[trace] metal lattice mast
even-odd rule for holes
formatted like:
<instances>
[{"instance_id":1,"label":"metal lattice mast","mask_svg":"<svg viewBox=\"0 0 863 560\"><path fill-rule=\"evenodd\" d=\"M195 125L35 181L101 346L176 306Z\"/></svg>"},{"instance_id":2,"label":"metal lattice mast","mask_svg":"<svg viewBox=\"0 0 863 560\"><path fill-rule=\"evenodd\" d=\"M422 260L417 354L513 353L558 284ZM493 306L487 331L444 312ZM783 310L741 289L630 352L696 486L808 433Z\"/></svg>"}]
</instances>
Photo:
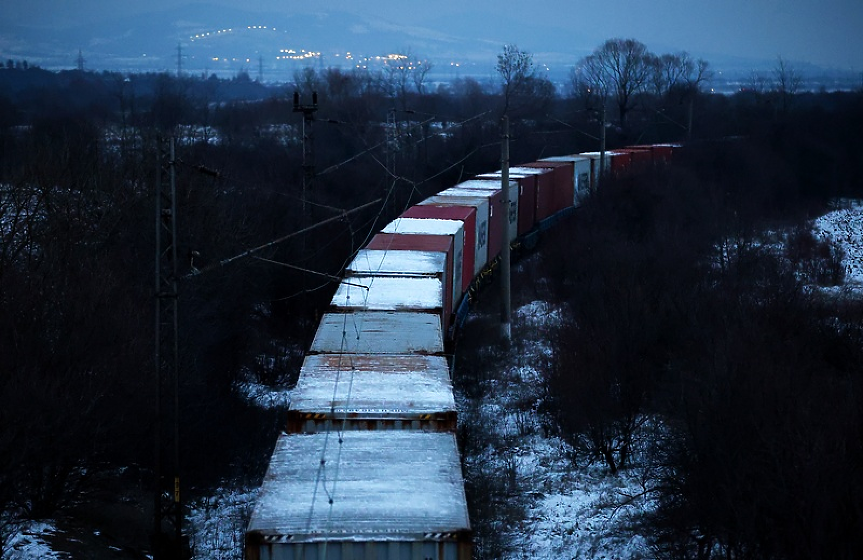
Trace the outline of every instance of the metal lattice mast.
<instances>
[{"instance_id":1,"label":"metal lattice mast","mask_svg":"<svg viewBox=\"0 0 863 560\"><path fill-rule=\"evenodd\" d=\"M303 114L302 134L303 158L302 162L303 176L303 190L302 194L303 204L303 219L306 219L306 200L307 192L311 189L315 174L315 160L313 127L314 117L318 109L318 99L317 92L312 93L312 105L304 105L300 104L300 99L299 92L295 92L293 98L293 112L298 112Z\"/></svg>"},{"instance_id":2,"label":"metal lattice mast","mask_svg":"<svg viewBox=\"0 0 863 560\"><path fill-rule=\"evenodd\" d=\"M170 139L168 166L163 166L163 143L159 140L157 152L158 164L156 183L156 252L155 275L156 300L155 327L155 370L154 503L153 560L179 560L187 557L182 531L183 512L180 491L179 427L179 365L177 248L175 151L174 140ZM166 185L164 179L166 171L170 178ZM170 453L163 453L170 445ZM167 401L174 406L163 406ZM171 429L163 432L168 425Z\"/></svg>"}]
</instances>

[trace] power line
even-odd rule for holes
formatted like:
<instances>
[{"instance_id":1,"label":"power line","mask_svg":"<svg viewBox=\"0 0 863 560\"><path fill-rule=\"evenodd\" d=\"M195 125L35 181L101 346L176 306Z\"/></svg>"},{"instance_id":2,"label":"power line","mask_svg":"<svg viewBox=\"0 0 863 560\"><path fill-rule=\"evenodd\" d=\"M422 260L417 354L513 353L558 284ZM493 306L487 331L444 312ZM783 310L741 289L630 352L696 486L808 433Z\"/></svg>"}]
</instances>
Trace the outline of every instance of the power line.
<instances>
[{"instance_id":1,"label":"power line","mask_svg":"<svg viewBox=\"0 0 863 560\"><path fill-rule=\"evenodd\" d=\"M341 215L332 217L297 231L281 237L259 246L245 251L232 257L217 262L198 270L194 270L182 278L187 279L211 271L219 267L224 266L234 261L254 254L260 251L278 244L286 240L301 234L306 233L321 226L341 219L349 215L361 211L382 201L379 198L348 211L344 211Z\"/></svg>"}]
</instances>

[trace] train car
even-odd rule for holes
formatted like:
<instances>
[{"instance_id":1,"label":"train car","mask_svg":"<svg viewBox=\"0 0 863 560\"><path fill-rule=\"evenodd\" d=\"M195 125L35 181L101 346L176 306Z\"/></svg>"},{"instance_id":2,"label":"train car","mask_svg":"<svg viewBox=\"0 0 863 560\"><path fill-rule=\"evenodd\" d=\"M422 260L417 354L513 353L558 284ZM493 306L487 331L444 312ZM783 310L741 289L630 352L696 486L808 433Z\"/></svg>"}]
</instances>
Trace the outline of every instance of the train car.
<instances>
[{"instance_id":1,"label":"train car","mask_svg":"<svg viewBox=\"0 0 863 560\"><path fill-rule=\"evenodd\" d=\"M511 167L509 171L509 181L517 185L517 219L516 236L520 236L530 231L535 226L536 191L537 173L535 169ZM502 171L477 175L475 179L500 183ZM510 195L510 200L516 198Z\"/></svg>"},{"instance_id":2,"label":"train car","mask_svg":"<svg viewBox=\"0 0 863 560\"><path fill-rule=\"evenodd\" d=\"M282 434L278 439L246 532L246 560L339 560L372 558L378 560L470 560L472 552L470 527L458 449L454 433L394 431L357 431L340 433Z\"/></svg>"},{"instance_id":3,"label":"train car","mask_svg":"<svg viewBox=\"0 0 863 560\"><path fill-rule=\"evenodd\" d=\"M574 167L572 162L560 161L544 161L524 164L523 167L532 168L551 169L551 175L553 179L553 185L550 199L546 199L548 205L548 214L540 218L539 214L536 219L540 220L545 218L560 211L573 206L575 198L574 191Z\"/></svg>"},{"instance_id":4,"label":"train car","mask_svg":"<svg viewBox=\"0 0 863 560\"><path fill-rule=\"evenodd\" d=\"M507 206L507 200L504 196L500 178L490 180L485 178L479 178L458 183L453 189L492 191L495 197L494 212L500 215L497 219L502 225L506 221L509 233L508 238L510 242L514 241L518 235L519 193L520 188L518 182L514 180L509 180L508 196L509 206ZM499 254L499 250L494 252L494 256ZM502 240L502 234L497 238ZM505 220L500 218L505 216Z\"/></svg>"},{"instance_id":5,"label":"train car","mask_svg":"<svg viewBox=\"0 0 863 560\"><path fill-rule=\"evenodd\" d=\"M397 277L385 276L354 276L344 279L339 285L330 303L330 310L334 312L370 311L404 311L430 313L436 316L441 320L444 330L448 329L450 313L446 308L450 301L444 295L443 284L439 278L421 277Z\"/></svg>"},{"instance_id":6,"label":"train car","mask_svg":"<svg viewBox=\"0 0 863 560\"><path fill-rule=\"evenodd\" d=\"M485 265L488 258L489 224L489 201L487 197L477 196L470 193L462 193L458 195L448 190L445 190L420 202L417 206L450 206L474 208L476 217L474 230L470 236L465 225L465 238L466 242L465 249L464 274L469 275L468 285ZM472 254L466 241L473 240Z\"/></svg>"},{"instance_id":7,"label":"train car","mask_svg":"<svg viewBox=\"0 0 863 560\"><path fill-rule=\"evenodd\" d=\"M476 208L471 206L427 205L414 205L407 210L400 216L404 218L456 220L463 222L464 242L464 247L476 247ZM459 294L454 294L453 303L457 304L460 298L458 296L466 290L472 278L472 270L460 266L459 270L467 272L466 277L460 278L456 285Z\"/></svg>"},{"instance_id":8,"label":"train car","mask_svg":"<svg viewBox=\"0 0 863 560\"><path fill-rule=\"evenodd\" d=\"M452 257L454 278L461 277L459 293L466 291L472 280L474 252L473 244L467 244L468 235L465 231L464 222L459 220L400 218L397 226L392 223L385 227L383 232L375 236L366 248L384 250L422 250L432 244L425 236L444 236L449 238L452 245Z\"/></svg>"},{"instance_id":9,"label":"train car","mask_svg":"<svg viewBox=\"0 0 863 560\"><path fill-rule=\"evenodd\" d=\"M461 277L455 284L451 258L451 252L441 246L438 251L387 250L361 249L345 269L345 279L355 276L381 276L399 278L436 278L443 284L444 309L447 314L451 314L455 309L460 292L454 291L460 289ZM450 243L446 248L452 248Z\"/></svg>"},{"instance_id":10,"label":"train car","mask_svg":"<svg viewBox=\"0 0 863 560\"><path fill-rule=\"evenodd\" d=\"M577 206L587 198L592 191L591 178L594 177L593 166L593 160L589 157L579 154L564 156L558 156L540 159L540 162L568 162L572 164L573 168L573 173L574 195L572 205Z\"/></svg>"},{"instance_id":11,"label":"train car","mask_svg":"<svg viewBox=\"0 0 863 560\"><path fill-rule=\"evenodd\" d=\"M679 145L669 144L650 144L648 145L635 145L625 147L629 149L649 150L651 153L653 165L662 165L667 163L672 159L673 151Z\"/></svg>"},{"instance_id":12,"label":"train car","mask_svg":"<svg viewBox=\"0 0 863 560\"><path fill-rule=\"evenodd\" d=\"M615 149L615 153L620 153L629 154L630 159L629 164L629 172L635 172L642 171L651 168L654 162L653 154L650 148L638 147L626 147L624 148Z\"/></svg>"},{"instance_id":13,"label":"train car","mask_svg":"<svg viewBox=\"0 0 863 560\"><path fill-rule=\"evenodd\" d=\"M504 215L503 208L503 200L500 194L500 188L473 189L461 188L460 184L440 192L429 200L434 201L429 205L462 204L470 204L477 210L477 249L474 265L474 277L478 274L499 251L500 247Z\"/></svg>"},{"instance_id":14,"label":"train car","mask_svg":"<svg viewBox=\"0 0 863 560\"><path fill-rule=\"evenodd\" d=\"M395 254L397 259L400 253L415 252L440 252L446 254L446 264L447 276L452 279L452 309L456 309L467 286L464 286L463 261L464 244L461 237L457 235L424 235L420 234L406 235L386 233L379 233L373 237L367 246L369 251L378 251L385 255Z\"/></svg>"},{"instance_id":15,"label":"train car","mask_svg":"<svg viewBox=\"0 0 863 560\"><path fill-rule=\"evenodd\" d=\"M297 385L292 394L286 429L286 433L314 433L330 431L379 430L398 430L403 429L456 432L457 416L447 360L441 356L405 355L320 354L306 356Z\"/></svg>"},{"instance_id":16,"label":"train car","mask_svg":"<svg viewBox=\"0 0 863 560\"><path fill-rule=\"evenodd\" d=\"M358 311L350 313L327 313L323 315L310 348L309 354L401 354L444 355L444 347L442 325L439 317L430 313L412 312Z\"/></svg>"}]
</instances>

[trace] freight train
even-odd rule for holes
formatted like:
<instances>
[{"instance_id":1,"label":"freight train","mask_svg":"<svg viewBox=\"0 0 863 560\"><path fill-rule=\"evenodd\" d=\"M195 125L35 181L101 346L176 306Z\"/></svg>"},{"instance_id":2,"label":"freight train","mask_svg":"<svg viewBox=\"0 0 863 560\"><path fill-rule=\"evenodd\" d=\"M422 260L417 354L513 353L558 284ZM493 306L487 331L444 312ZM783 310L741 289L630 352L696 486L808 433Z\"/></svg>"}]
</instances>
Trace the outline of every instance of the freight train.
<instances>
[{"instance_id":1,"label":"freight train","mask_svg":"<svg viewBox=\"0 0 863 560\"><path fill-rule=\"evenodd\" d=\"M449 366L444 354L445 340L452 338L467 317L473 292L494 267L503 245L503 227L509 227L509 243L530 245L536 235L573 210L596 188L600 177L667 163L676 146L664 144L637 146L606 152L605 170L599 170L600 153L586 153L549 158L510 168L508 192L504 194L500 171L481 175L443 191L410 208L376 234L347 267L303 363L290 406L286 428L279 437L246 533L245 556L249 560L469 560L472 554L471 531L455 431L457 420Z\"/></svg>"}]
</instances>

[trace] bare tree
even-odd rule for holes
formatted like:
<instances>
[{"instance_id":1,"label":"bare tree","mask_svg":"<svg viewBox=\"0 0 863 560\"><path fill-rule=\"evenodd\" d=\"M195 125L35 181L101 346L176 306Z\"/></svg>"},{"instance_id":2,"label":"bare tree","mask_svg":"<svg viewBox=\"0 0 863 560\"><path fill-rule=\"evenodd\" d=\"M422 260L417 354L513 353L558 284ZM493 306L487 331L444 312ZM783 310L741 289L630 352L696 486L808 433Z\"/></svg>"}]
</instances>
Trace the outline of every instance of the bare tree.
<instances>
[{"instance_id":1,"label":"bare tree","mask_svg":"<svg viewBox=\"0 0 863 560\"><path fill-rule=\"evenodd\" d=\"M508 113L517 95L523 94L529 84L535 76L533 57L530 53L521 50L514 44L504 45L502 52L498 56L496 68L501 80L504 100L503 115Z\"/></svg>"},{"instance_id":2,"label":"bare tree","mask_svg":"<svg viewBox=\"0 0 863 560\"><path fill-rule=\"evenodd\" d=\"M773 70L775 78L775 89L779 97L781 105L781 110L783 114L787 113L794 97L798 92L802 83L802 79L791 64L780 55L777 59L777 63Z\"/></svg>"},{"instance_id":3,"label":"bare tree","mask_svg":"<svg viewBox=\"0 0 863 560\"><path fill-rule=\"evenodd\" d=\"M632 108L635 95L645 87L651 74L651 60L656 57L651 55L644 44L634 39L608 39L582 62L589 67L590 76L595 86L605 88L614 98L618 109L620 126L625 129L627 112Z\"/></svg>"}]
</instances>

